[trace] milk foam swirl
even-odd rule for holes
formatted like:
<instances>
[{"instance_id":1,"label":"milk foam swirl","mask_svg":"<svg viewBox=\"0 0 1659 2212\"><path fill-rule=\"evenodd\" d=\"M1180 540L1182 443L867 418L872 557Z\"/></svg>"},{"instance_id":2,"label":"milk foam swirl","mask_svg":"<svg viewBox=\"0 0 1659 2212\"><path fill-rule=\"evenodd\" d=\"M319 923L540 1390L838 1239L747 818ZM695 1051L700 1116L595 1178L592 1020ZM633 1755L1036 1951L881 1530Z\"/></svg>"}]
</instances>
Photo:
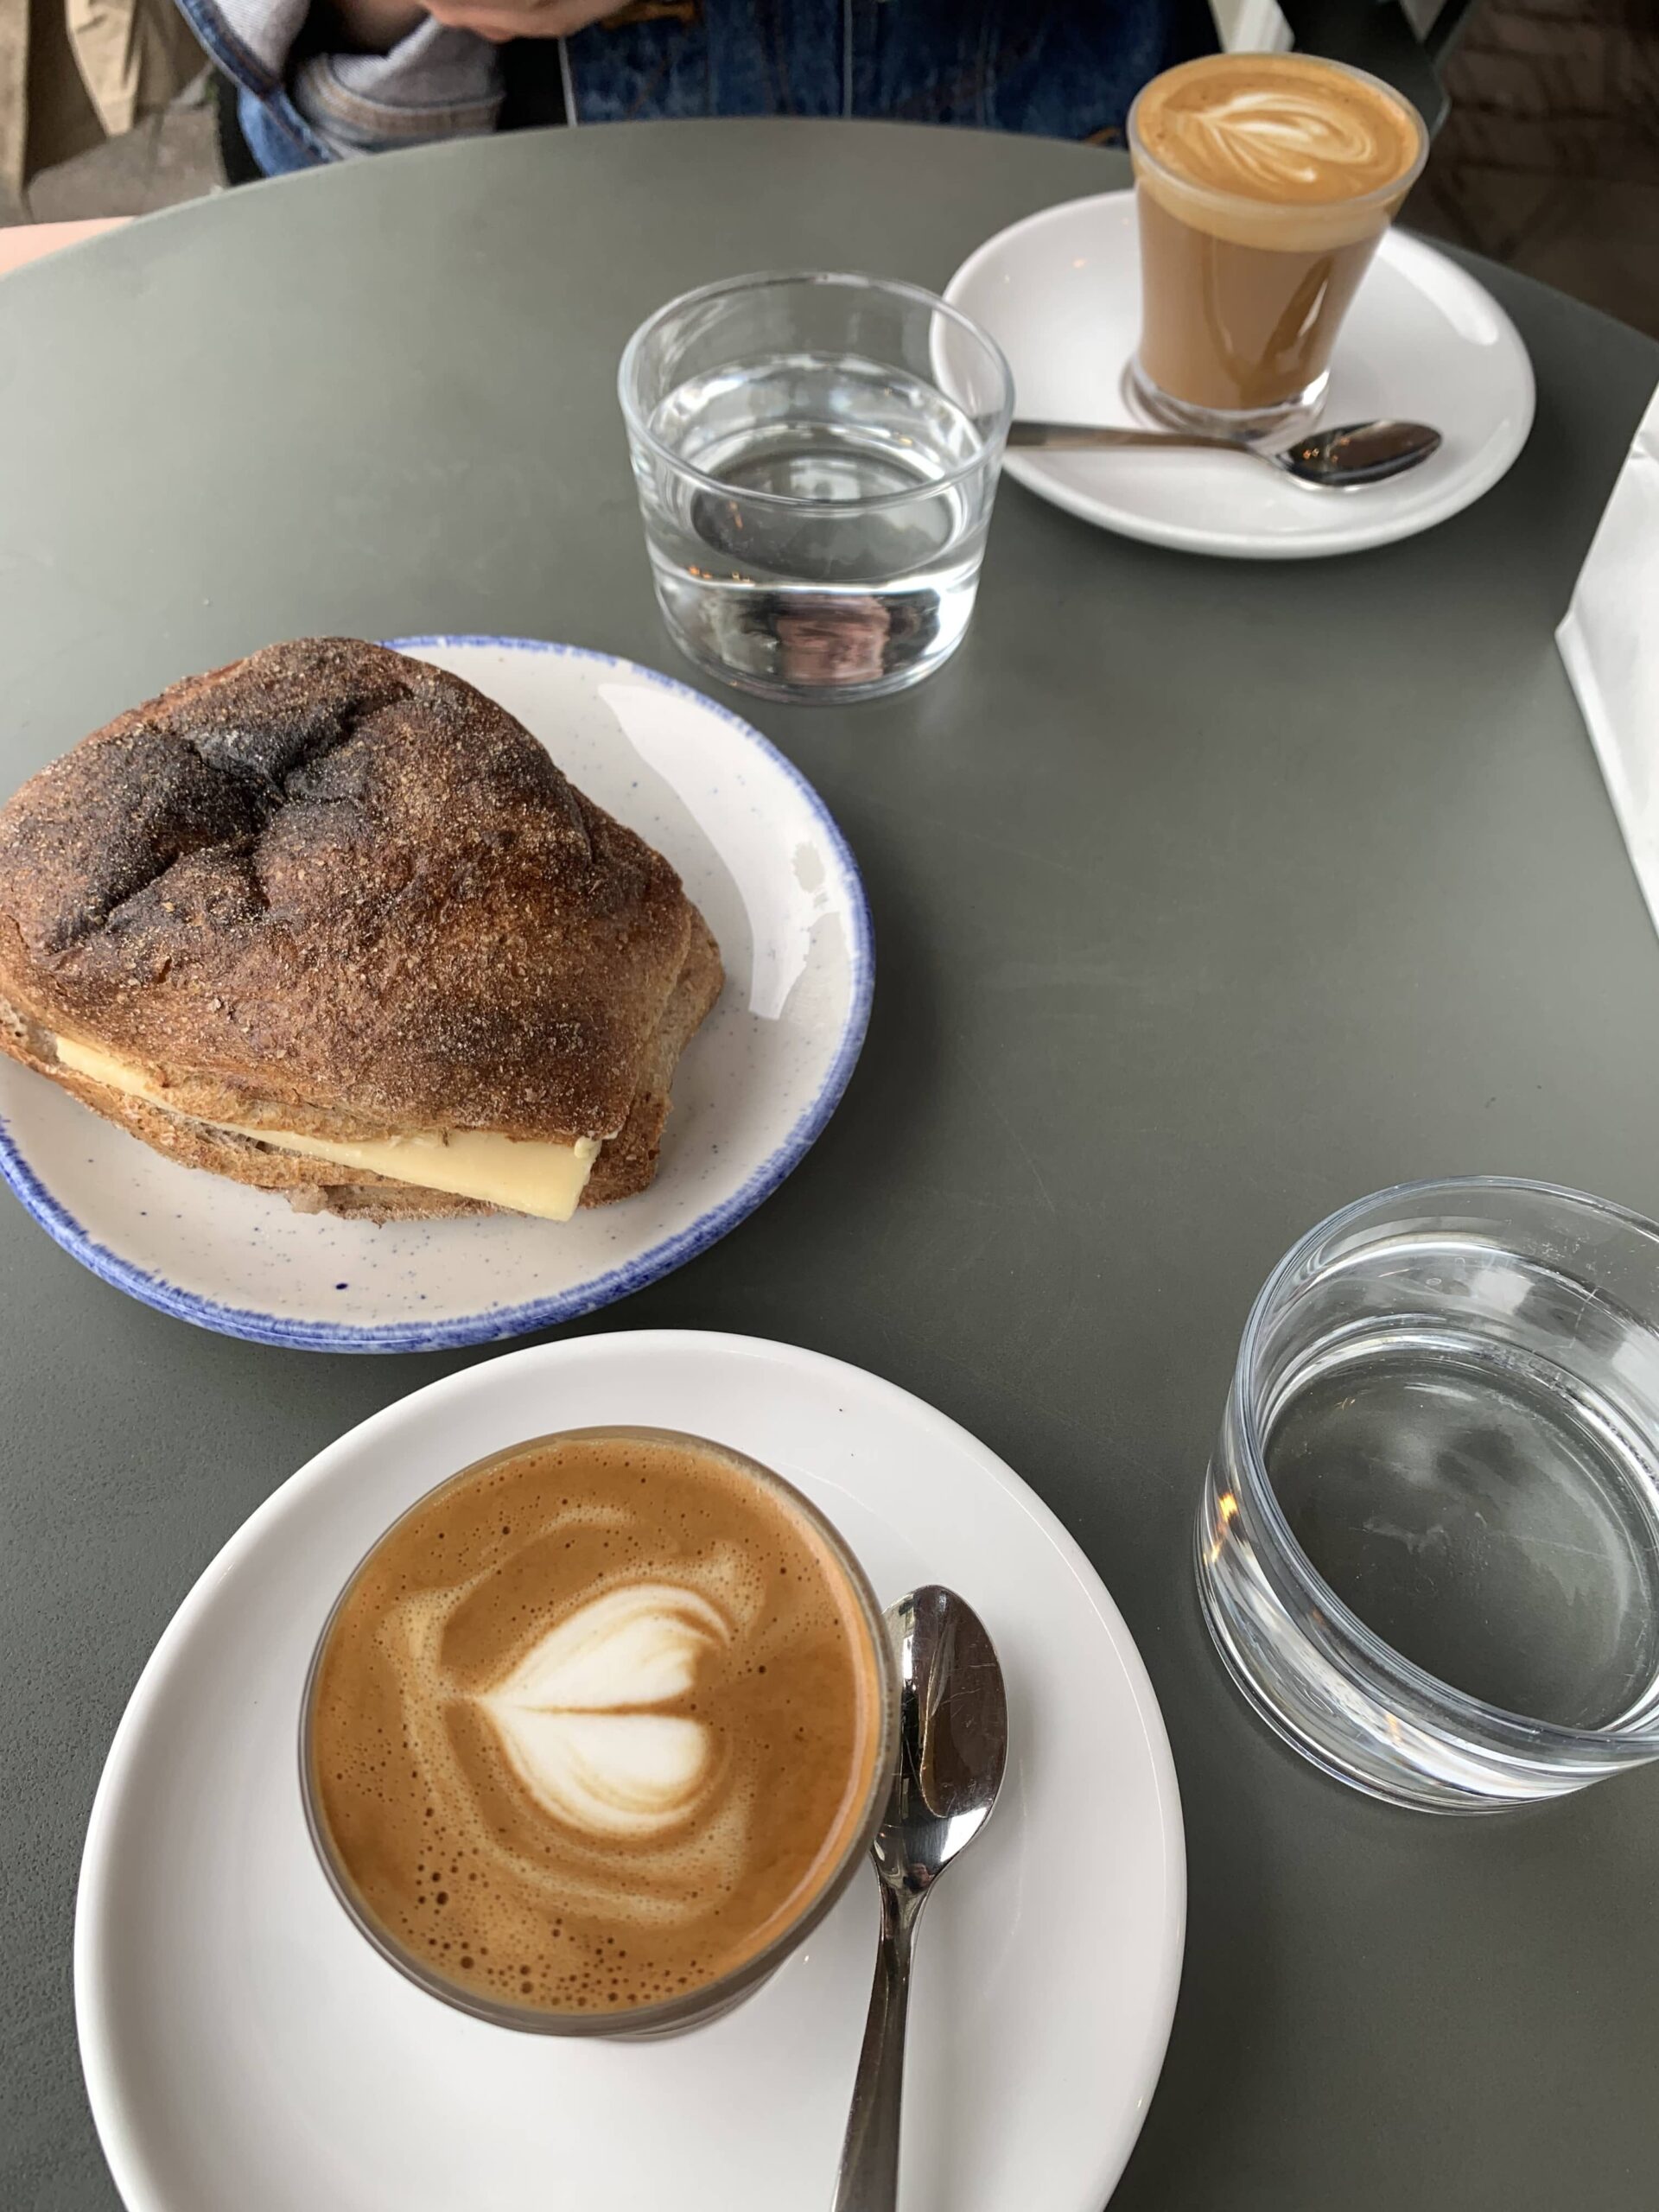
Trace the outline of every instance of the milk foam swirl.
<instances>
[{"instance_id":1,"label":"milk foam swirl","mask_svg":"<svg viewBox=\"0 0 1659 2212\"><path fill-rule=\"evenodd\" d=\"M1408 181L1421 156L1423 138L1414 111L1382 84L1333 64L1305 56L1239 54L1205 57L1168 71L1145 87L1131 116L1131 143L1139 164L1143 155L1160 165L1167 182L1281 208L1333 207L1360 200Z\"/></svg>"},{"instance_id":2,"label":"milk foam swirl","mask_svg":"<svg viewBox=\"0 0 1659 2212\"><path fill-rule=\"evenodd\" d=\"M1222 188L1259 192L1318 191L1320 197L1357 197L1386 181L1397 166L1397 136L1380 129L1378 117L1356 107L1338 107L1285 85L1266 88L1243 87L1199 108L1169 112L1166 127L1181 149L1181 167L1194 178Z\"/></svg>"}]
</instances>

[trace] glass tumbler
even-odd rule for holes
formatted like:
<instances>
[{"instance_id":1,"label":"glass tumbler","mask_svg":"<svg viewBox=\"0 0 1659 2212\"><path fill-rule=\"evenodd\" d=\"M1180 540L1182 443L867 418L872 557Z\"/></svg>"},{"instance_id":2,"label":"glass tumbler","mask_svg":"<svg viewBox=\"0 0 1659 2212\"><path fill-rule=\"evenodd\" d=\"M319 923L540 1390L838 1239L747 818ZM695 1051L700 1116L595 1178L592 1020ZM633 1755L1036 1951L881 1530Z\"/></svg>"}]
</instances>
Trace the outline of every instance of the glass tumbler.
<instances>
[{"instance_id":1,"label":"glass tumbler","mask_svg":"<svg viewBox=\"0 0 1659 2212\"><path fill-rule=\"evenodd\" d=\"M1196 1568L1203 1606L1219 1652L1249 1703L1281 1735L1332 1774L1377 1796L1424 1809L1478 1813L1558 1796L1659 1755L1659 1228L1611 1205L1546 1185L1497 1178L1406 1185L1353 1204L1310 1232L1281 1262L1261 1292L1246 1325L1198 1517Z\"/></svg>"},{"instance_id":2,"label":"glass tumbler","mask_svg":"<svg viewBox=\"0 0 1659 2212\"><path fill-rule=\"evenodd\" d=\"M943 300L909 284L828 272L749 276L708 286L664 306L632 335L620 363L619 386L658 599L674 641L700 667L736 686L779 700L851 700L882 696L920 681L956 650L971 614L1013 402L1012 375L995 342Z\"/></svg>"}]
</instances>

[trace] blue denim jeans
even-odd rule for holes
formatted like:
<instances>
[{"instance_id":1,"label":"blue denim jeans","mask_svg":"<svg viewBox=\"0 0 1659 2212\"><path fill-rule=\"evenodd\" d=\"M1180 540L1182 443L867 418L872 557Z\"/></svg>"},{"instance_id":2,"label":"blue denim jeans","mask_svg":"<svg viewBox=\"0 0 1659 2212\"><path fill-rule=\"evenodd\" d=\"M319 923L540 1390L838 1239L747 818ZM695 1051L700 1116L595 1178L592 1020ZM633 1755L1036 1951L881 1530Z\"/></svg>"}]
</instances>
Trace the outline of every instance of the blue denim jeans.
<instances>
[{"instance_id":1,"label":"blue denim jeans","mask_svg":"<svg viewBox=\"0 0 1659 2212\"><path fill-rule=\"evenodd\" d=\"M585 124L638 118L775 115L878 117L1116 142L1135 92L1154 73L1216 43L1206 0L677 0L677 4L639 5L562 41L522 41L512 51L512 77L546 85L541 111ZM238 86L238 116L255 160L270 175L346 156L493 129L499 117L505 79L499 48L429 22L385 57L320 53L308 36L305 0L179 0L209 52Z\"/></svg>"},{"instance_id":2,"label":"blue denim jeans","mask_svg":"<svg viewBox=\"0 0 1659 2212\"><path fill-rule=\"evenodd\" d=\"M1088 139L1120 134L1134 92L1156 72L1214 43L1206 8L1177 0L855 0L844 6L800 0L707 0L684 16L591 29L569 41L571 71L582 121L650 116L758 115L873 116Z\"/></svg>"}]
</instances>

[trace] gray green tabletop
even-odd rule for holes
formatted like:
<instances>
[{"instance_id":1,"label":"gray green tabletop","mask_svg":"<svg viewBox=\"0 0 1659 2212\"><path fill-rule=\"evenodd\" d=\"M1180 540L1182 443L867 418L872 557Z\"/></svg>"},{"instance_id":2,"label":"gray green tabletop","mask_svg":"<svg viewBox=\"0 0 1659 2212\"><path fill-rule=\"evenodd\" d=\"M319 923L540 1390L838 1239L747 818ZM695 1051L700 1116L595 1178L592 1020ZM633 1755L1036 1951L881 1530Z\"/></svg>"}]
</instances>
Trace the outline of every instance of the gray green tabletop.
<instances>
[{"instance_id":1,"label":"gray green tabletop","mask_svg":"<svg viewBox=\"0 0 1659 2212\"><path fill-rule=\"evenodd\" d=\"M1114 539L1004 485L975 625L956 663L913 694L850 711L746 709L823 791L860 858L875 915L880 982L867 1052L838 1116L795 1178L719 1248L582 1328L689 1325L777 1336L856 1361L929 1398L1005 1455L1076 1532L1128 1617L1164 1706L1185 1799L1192 1895L1185 1979L1166 2070L1116 2205L1344 2212L1645 2212L1659 2186L1659 1769L1522 1816L1451 1823L1389 1812L1321 1780L1248 1719L1208 1649L1190 1578L1194 1497L1248 1301L1281 1249L1328 1209L1393 1179L1473 1169L1540 1175L1659 1213L1659 955L1551 637L1659 360L1659 348L1528 282L1484 270L1532 349L1540 405L1528 451L1483 504L1429 535L1377 553L1289 566L1206 562ZM7 279L0 296L0 787L174 677L304 632L544 634L673 667L652 600L612 378L627 332L673 291L754 266L850 266L941 285L976 242L1034 208L1122 182L1119 159L1085 148L872 125L762 123L620 127L486 142L361 163L175 212ZM265 1494L339 1431L471 1356L326 1358L222 1340L145 1309L81 1270L7 1199L0 1211L0 2201L35 2212L113 2204L78 2075L69 1973L73 1892L85 1821L111 1732L149 1649L199 1571Z\"/></svg>"}]
</instances>

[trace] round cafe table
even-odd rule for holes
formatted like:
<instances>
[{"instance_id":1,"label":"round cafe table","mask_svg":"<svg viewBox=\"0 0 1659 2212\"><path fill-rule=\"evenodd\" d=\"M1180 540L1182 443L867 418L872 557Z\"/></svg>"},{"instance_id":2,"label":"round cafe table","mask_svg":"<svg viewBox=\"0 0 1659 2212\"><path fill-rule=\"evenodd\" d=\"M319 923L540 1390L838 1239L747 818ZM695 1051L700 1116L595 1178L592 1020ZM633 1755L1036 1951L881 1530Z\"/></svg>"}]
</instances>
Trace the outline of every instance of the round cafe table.
<instances>
[{"instance_id":1,"label":"round cafe table","mask_svg":"<svg viewBox=\"0 0 1659 2212\"><path fill-rule=\"evenodd\" d=\"M1484 503L1426 537L1373 554L1287 567L1202 561L1113 538L1003 486L973 631L942 676L889 703L821 712L736 702L818 785L861 861L875 917L880 984L864 1060L830 1128L793 1179L716 1249L581 1328L698 1325L788 1338L866 1365L931 1400L1001 1452L1057 1510L1099 1567L1146 1656L1173 1739L1191 1859L1185 1977L1163 2079L1115 2202L1119 2210L1647 2212L1659 2177L1658 1768L1525 1815L1449 1823L1391 1812L1321 1780L1245 1714L1209 1648L1192 1587L1191 1521L1243 1315L1263 1274L1296 1234L1343 1200L1401 1178L1484 1169L1549 1177L1659 1214L1659 955L1551 637L1659 360L1653 345L1522 279L1484 270L1532 349L1540 404L1529 450ZM1121 160L1075 146L880 126L789 122L612 127L424 150L231 195L145 222L8 279L0 297L0 789L174 677L304 632L544 634L677 668L653 607L613 383L618 349L645 313L679 289L756 266L839 265L942 283L980 239L1038 207L1122 182ZM474 1356L334 1358L254 1347L166 1319L86 1274L8 1200L0 1204L0 2202L42 2212L113 2204L79 2079L70 1991L72 1906L84 1826L109 1738L145 1656L200 1569L270 1489L349 1424ZM1052 1878L1091 1878L1086 1835Z\"/></svg>"}]
</instances>

